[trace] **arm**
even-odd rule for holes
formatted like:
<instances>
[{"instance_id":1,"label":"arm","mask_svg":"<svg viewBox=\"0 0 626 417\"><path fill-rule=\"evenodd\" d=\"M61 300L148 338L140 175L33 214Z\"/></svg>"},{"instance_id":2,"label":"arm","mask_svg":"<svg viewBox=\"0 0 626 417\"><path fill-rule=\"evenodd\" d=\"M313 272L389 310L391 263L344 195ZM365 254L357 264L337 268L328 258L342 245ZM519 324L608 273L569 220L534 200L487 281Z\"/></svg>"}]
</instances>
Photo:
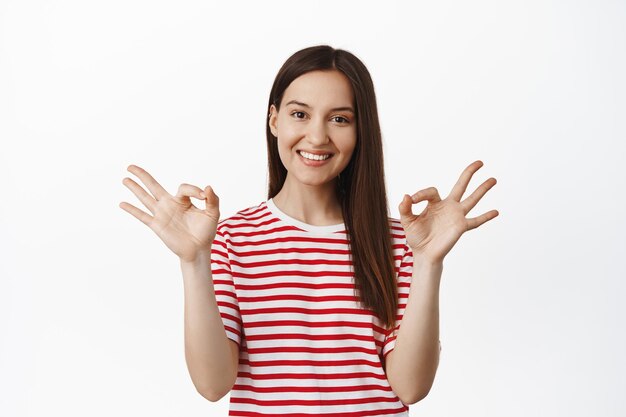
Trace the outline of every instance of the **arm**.
<instances>
[{"instance_id":1,"label":"arm","mask_svg":"<svg viewBox=\"0 0 626 417\"><path fill-rule=\"evenodd\" d=\"M412 278L407 303L395 343L395 347L386 357L385 363L387 376L392 388L404 404L413 404L424 398L429 392L434 380L439 361L439 291L443 264L414 258Z\"/></svg>"},{"instance_id":2,"label":"arm","mask_svg":"<svg viewBox=\"0 0 626 417\"><path fill-rule=\"evenodd\" d=\"M195 261L186 262L181 260L181 267L183 275L185 304L184 318L185 350L186 363L193 382L198 392L204 397L213 402L217 401L232 389L236 379L238 366L239 350L238 345L227 337L217 304L211 271L210 254L206 253L197 257Z\"/></svg>"},{"instance_id":3,"label":"arm","mask_svg":"<svg viewBox=\"0 0 626 417\"><path fill-rule=\"evenodd\" d=\"M399 206L401 224L406 234L406 241L414 257L413 269L408 300L395 341L395 349L387 354L389 383L405 403L414 403L424 398L430 390L437 370L439 359L438 341L439 337L439 290L443 265L443 260L465 231L474 229L499 215L498 210L492 210L477 217L466 218L467 214L496 182L495 178L491 178L486 181L465 199L461 200L474 173L484 164L479 160L469 165L464 171L448 196L442 200L437 189L433 187L423 189L412 195L405 194ZM423 201L428 201L426 208L418 215L413 214L412 205Z\"/></svg>"}]
</instances>

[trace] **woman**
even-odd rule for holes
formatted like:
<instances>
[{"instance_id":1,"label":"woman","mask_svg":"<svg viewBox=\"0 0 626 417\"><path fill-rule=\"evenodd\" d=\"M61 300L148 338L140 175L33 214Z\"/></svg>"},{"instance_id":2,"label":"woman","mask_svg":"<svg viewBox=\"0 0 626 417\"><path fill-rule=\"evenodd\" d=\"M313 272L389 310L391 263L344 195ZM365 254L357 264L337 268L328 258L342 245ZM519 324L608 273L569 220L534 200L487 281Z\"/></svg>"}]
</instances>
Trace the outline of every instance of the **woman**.
<instances>
[{"instance_id":1,"label":"woman","mask_svg":"<svg viewBox=\"0 0 626 417\"><path fill-rule=\"evenodd\" d=\"M219 222L219 198L208 185L205 189L182 183L176 196L169 195L144 169L131 165L128 170L140 178L153 196L128 177L123 181L152 213L153 217L126 202L119 205L151 228L180 259L185 289L185 340L187 365L194 384L202 395L214 402L231 392L230 415L370 415L407 416L409 405L425 397L432 385L439 362L439 288L444 258L463 233L499 215L496 209L469 220L465 216L496 182L492 177L464 200L460 201L473 174L483 165L476 160L465 169L449 196L442 200L434 186L404 197L399 205L400 219L388 217L381 136L373 83L364 63L347 51L320 44L294 53L278 72L270 94L266 132L269 169L268 199ZM412 214L412 205L427 200L429 205L418 215ZM206 200L206 210L194 207L190 198Z\"/></svg>"}]
</instances>

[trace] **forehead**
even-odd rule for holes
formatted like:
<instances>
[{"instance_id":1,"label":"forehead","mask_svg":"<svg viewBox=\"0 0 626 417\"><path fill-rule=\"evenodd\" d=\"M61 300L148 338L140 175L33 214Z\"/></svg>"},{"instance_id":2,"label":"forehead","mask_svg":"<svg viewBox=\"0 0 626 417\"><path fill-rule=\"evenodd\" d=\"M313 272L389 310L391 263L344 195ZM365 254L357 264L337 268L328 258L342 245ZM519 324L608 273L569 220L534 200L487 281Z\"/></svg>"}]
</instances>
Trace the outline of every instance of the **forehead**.
<instances>
[{"instance_id":1,"label":"forehead","mask_svg":"<svg viewBox=\"0 0 626 417\"><path fill-rule=\"evenodd\" d=\"M351 85L348 79L344 74L337 70L329 70L325 71L312 71L304 74L296 78L287 88L284 93L282 102L286 103L291 100L295 100L306 103L314 108L323 107L350 106L353 101L353 94Z\"/></svg>"}]
</instances>

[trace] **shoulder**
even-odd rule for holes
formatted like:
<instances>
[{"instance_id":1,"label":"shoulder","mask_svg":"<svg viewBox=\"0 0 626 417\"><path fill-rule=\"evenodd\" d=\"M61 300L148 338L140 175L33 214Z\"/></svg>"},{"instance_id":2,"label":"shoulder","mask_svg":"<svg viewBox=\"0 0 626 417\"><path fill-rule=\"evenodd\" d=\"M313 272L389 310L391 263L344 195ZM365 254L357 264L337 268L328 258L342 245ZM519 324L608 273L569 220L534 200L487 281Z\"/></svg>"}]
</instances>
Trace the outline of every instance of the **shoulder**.
<instances>
[{"instance_id":1,"label":"shoulder","mask_svg":"<svg viewBox=\"0 0 626 417\"><path fill-rule=\"evenodd\" d=\"M406 235L404 229L401 224L400 219L392 217L388 217L390 227L390 231L393 239L395 243L400 244L406 244Z\"/></svg>"},{"instance_id":2,"label":"shoulder","mask_svg":"<svg viewBox=\"0 0 626 417\"><path fill-rule=\"evenodd\" d=\"M400 219L388 216L388 219L391 230L394 233L399 233L403 235L404 235L404 230L401 224Z\"/></svg>"},{"instance_id":3,"label":"shoulder","mask_svg":"<svg viewBox=\"0 0 626 417\"><path fill-rule=\"evenodd\" d=\"M239 228L248 227L256 222L257 224L259 219L265 217L268 213L266 201L263 201L255 205L250 206L240 210L233 214L225 218L219 220L217 226L217 233L222 235L231 233Z\"/></svg>"}]
</instances>

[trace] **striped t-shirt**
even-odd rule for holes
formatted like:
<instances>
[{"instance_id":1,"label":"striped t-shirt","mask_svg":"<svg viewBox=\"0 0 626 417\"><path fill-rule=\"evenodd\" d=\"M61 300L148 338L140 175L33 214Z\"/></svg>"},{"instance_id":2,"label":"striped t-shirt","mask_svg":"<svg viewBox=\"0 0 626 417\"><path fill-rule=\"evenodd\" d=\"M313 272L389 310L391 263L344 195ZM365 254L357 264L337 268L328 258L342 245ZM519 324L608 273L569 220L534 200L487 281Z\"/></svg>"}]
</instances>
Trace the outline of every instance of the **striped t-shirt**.
<instances>
[{"instance_id":1,"label":"striped t-shirt","mask_svg":"<svg viewBox=\"0 0 626 417\"><path fill-rule=\"evenodd\" d=\"M408 406L402 403L390 387L382 363L383 359L393 348L408 297L413 264L412 253L406 243L404 231L399 220L389 217L393 238L393 249L398 282L399 304L395 329L385 329L378 317L357 303L345 225L316 226L301 222L281 212L270 198L219 222L211 251L211 267L216 298L227 337L239 344L240 352L237 379L230 393L229 416L275 416L310 417L318 415L344 417L377 416L408 416Z\"/></svg>"}]
</instances>

